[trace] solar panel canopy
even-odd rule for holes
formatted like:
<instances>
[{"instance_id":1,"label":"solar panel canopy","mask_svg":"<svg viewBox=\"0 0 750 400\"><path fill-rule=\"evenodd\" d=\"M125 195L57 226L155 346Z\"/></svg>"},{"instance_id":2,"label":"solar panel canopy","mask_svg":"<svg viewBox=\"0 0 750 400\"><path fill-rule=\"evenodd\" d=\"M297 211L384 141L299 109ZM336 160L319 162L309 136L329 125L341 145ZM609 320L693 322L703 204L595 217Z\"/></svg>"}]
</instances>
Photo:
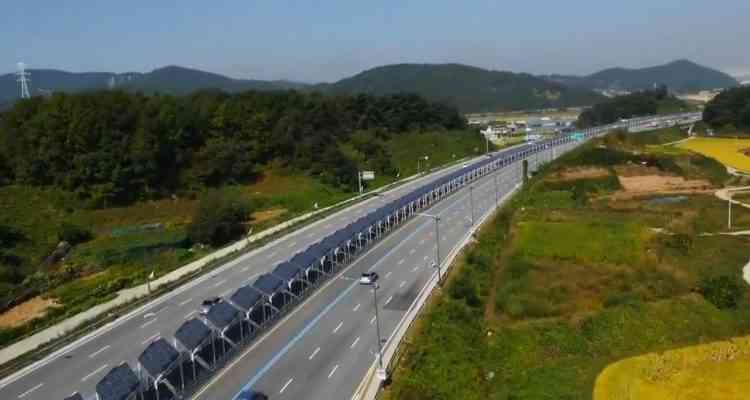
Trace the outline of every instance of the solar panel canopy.
<instances>
[{"instance_id":1,"label":"solar panel canopy","mask_svg":"<svg viewBox=\"0 0 750 400\"><path fill-rule=\"evenodd\" d=\"M231 297L230 301L242 309L248 311L256 305L262 300L262 295L256 290L249 286L240 287Z\"/></svg>"},{"instance_id":2,"label":"solar panel canopy","mask_svg":"<svg viewBox=\"0 0 750 400\"><path fill-rule=\"evenodd\" d=\"M201 321L195 318L191 318L191 319L182 324L175 334L175 338L190 351L195 350L209 338L211 334L211 330Z\"/></svg>"},{"instance_id":3,"label":"solar panel canopy","mask_svg":"<svg viewBox=\"0 0 750 400\"><path fill-rule=\"evenodd\" d=\"M139 381L136 375L125 362L109 371L96 385L96 392L101 400L128 400L131 396L135 394L139 385Z\"/></svg>"},{"instance_id":4,"label":"solar panel canopy","mask_svg":"<svg viewBox=\"0 0 750 400\"><path fill-rule=\"evenodd\" d=\"M240 312L235 308L226 302L221 302L212 306L206 315L206 319L214 326L219 329L225 328L228 326L238 318Z\"/></svg>"},{"instance_id":5,"label":"solar panel canopy","mask_svg":"<svg viewBox=\"0 0 750 400\"><path fill-rule=\"evenodd\" d=\"M141 354L138 359L141 366L154 378L167 371L179 358L179 352L163 338L162 338L151 343Z\"/></svg>"},{"instance_id":6,"label":"solar panel canopy","mask_svg":"<svg viewBox=\"0 0 750 400\"><path fill-rule=\"evenodd\" d=\"M283 285L283 281L277 277L270 274L263 274L253 283L253 287L263 293L267 295L272 295Z\"/></svg>"}]
</instances>

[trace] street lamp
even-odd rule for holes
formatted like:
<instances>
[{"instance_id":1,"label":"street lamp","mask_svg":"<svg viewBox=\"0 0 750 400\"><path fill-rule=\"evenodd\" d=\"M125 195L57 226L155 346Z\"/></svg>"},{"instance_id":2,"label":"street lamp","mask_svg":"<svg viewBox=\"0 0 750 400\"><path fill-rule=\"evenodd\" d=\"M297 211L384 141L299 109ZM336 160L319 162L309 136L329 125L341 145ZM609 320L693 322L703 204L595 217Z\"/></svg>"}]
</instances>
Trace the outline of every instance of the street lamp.
<instances>
[{"instance_id":1,"label":"street lamp","mask_svg":"<svg viewBox=\"0 0 750 400\"><path fill-rule=\"evenodd\" d=\"M469 186L470 191L470 195L471 211L471 224L473 227L474 223L474 209L473 194L474 186L472 185Z\"/></svg>"},{"instance_id":2,"label":"street lamp","mask_svg":"<svg viewBox=\"0 0 750 400\"><path fill-rule=\"evenodd\" d=\"M377 299L377 291L379 288L379 286L376 282L373 286L373 303L375 314L376 327L377 335L378 349L378 353L379 371L384 372L385 370L383 365L382 356L383 356L381 335Z\"/></svg>"},{"instance_id":3,"label":"street lamp","mask_svg":"<svg viewBox=\"0 0 750 400\"><path fill-rule=\"evenodd\" d=\"M419 157L418 160L418 175L421 171L421 162L422 160L426 161L430 159L429 158L426 154L424 157Z\"/></svg>"},{"instance_id":4,"label":"street lamp","mask_svg":"<svg viewBox=\"0 0 750 400\"><path fill-rule=\"evenodd\" d=\"M438 284L442 286L441 271L440 247L439 224L441 219L439 216L425 213L419 213L418 215L426 216L433 219L435 223L436 241L436 262L433 262L433 267L437 267L438 271Z\"/></svg>"}]
</instances>

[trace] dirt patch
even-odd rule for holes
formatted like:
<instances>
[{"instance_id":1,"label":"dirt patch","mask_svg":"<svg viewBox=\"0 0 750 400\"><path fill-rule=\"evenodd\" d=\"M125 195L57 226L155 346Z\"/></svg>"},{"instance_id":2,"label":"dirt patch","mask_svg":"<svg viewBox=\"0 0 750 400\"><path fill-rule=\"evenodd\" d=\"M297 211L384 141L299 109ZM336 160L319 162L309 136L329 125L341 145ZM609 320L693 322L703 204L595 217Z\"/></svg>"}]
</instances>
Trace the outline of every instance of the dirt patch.
<instances>
[{"instance_id":1,"label":"dirt patch","mask_svg":"<svg viewBox=\"0 0 750 400\"><path fill-rule=\"evenodd\" d=\"M58 303L53 299L46 299L38 296L16 306L1 314L0 315L0 328L11 328L20 326L33 319L44 316L49 308L58 306Z\"/></svg>"},{"instance_id":2,"label":"dirt patch","mask_svg":"<svg viewBox=\"0 0 750 400\"><path fill-rule=\"evenodd\" d=\"M678 176L652 175L645 175L641 176L618 176L619 181L625 192L633 194L658 193L690 193L707 192L711 191L712 186L707 180L687 180Z\"/></svg>"},{"instance_id":3,"label":"dirt patch","mask_svg":"<svg viewBox=\"0 0 750 400\"><path fill-rule=\"evenodd\" d=\"M278 208L276 209L272 209L259 211L252 213L251 218L254 223L261 223L266 221L273 220L285 214L289 210L282 208Z\"/></svg>"},{"instance_id":4,"label":"dirt patch","mask_svg":"<svg viewBox=\"0 0 750 400\"><path fill-rule=\"evenodd\" d=\"M603 168L589 167L587 168L571 168L560 171L556 173L552 176L552 180L564 181L568 181L582 179L599 178L609 176L609 171Z\"/></svg>"}]
</instances>

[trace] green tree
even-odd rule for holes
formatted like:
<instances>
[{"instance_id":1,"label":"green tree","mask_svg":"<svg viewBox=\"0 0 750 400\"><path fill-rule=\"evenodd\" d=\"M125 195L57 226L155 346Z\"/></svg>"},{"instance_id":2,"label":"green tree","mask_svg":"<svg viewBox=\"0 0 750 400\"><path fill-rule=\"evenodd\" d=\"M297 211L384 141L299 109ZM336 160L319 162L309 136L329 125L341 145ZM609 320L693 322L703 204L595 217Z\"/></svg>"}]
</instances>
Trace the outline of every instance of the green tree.
<instances>
[{"instance_id":1,"label":"green tree","mask_svg":"<svg viewBox=\"0 0 750 400\"><path fill-rule=\"evenodd\" d=\"M252 211L248 203L237 196L218 191L214 191L202 197L199 201L196 213L188 229L188 236L193 243L208 244L214 246L220 246L242 237L247 231L245 225Z\"/></svg>"}]
</instances>

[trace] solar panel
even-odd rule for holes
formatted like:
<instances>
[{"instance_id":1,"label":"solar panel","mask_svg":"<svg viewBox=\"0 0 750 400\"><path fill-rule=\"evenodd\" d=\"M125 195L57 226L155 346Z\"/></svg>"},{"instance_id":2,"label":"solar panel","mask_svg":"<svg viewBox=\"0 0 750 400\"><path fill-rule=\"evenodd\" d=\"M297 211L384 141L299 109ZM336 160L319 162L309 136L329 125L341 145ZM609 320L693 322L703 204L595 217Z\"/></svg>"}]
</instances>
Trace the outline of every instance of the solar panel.
<instances>
[{"instance_id":1,"label":"solar panel","mask_svg":"<svg viewBox=\"0 0 750 400\"><path fill-rule=\"evenodd\" d=\"M128 400L131 396L135 394L140 383L136 375L125 362L109 371L96 385L96 392L100 400Z\"/></svg>"},{"instance_id":2,"label":"solar panel","mask_svg":"<svg viewBox=\"0 0 750 400\"><path fill-rule=\"evenodd\" d=\"M215 327L218 329L222 329L226 327L236 320L239 315L239 311L228 303L226 302L221 302L212 306L206 315L206 319Z\"/></svg>"},{"instance_id":3,"label":"solar panel","mask_svg":"<svg viewBox=\"0 0 750 400\"><path fill-rule=\"evenodd\" d=\"M263 274L254 282L252 286L259 291L264 294L269 296L275 293L283 284L282 280L270 274Z\"/></svg>"},{"instance_id":4,"label":"solar panel","mask_svg":"<svg viewBox=\"0 0 750 400\"><path fill-rule=\"evenodd\" d=\"M175 338L187 349L190 351L197 349L210 336L211 332L209 328L201 321L195 318L191 318L191 319L182 324L175 334Z\"/></svg>"},{"instance_id":5,"label":"solar panel","mask_svg":"<svg viewBox=\"0 0 750 400\"><path fill-rule=\"evenodd\" d=\"M162 338L151 343L141 354L138 358L140 365L148 372L150 376L155 378L169 369L179 358L179 352L163 338Z\"/></svg>"},{"instance_id":6,"label":"solar panel","mask_svg":"<svg viewBox=\"0 0 750 400\"><path fill-rule=\"evenodd\" d=\"M276 266L276 267L272 272L273 275L287 282L291 280L299 274L301 267L297 265L293 264L289 262L285 262Z\"/></svg>"},{"instance_id":7,"label":"solar panel","mask_svg":"<svg viewBox=\"0 0 750 400\"><path fill-rule=\"evenodd\" d=\"M258 302L262 300L262 295L258 291L254 289L250 286L241 287L231 296L230 301L245 311L248 311L255 306Z\"/></svg>"}]
</instances>

